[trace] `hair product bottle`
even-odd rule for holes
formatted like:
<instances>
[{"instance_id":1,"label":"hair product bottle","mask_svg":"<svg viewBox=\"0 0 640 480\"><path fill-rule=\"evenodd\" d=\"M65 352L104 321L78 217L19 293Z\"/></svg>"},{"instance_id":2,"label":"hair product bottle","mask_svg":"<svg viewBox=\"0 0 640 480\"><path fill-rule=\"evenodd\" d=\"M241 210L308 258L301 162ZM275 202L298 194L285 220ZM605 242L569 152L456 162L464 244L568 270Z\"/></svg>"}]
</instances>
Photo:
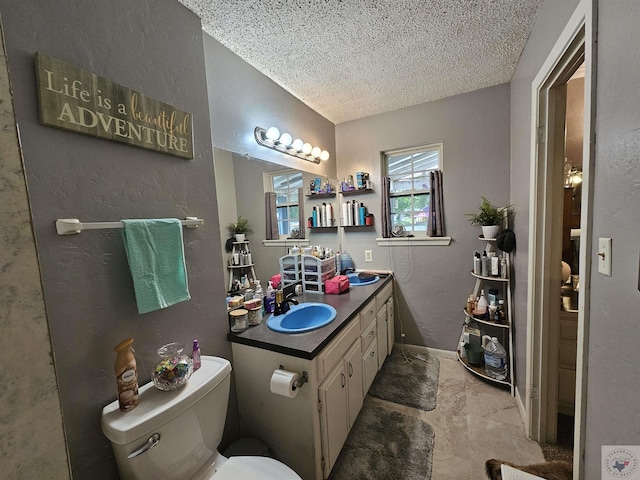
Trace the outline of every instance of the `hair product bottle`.
<instances>
[{"instance_id":1,"label":"hair product bottle","mask_svg":"<svg viewBox=\"0 0 640 480\"><path fill-rule=\"evenodd\" d=\"M114 349L117 353L114 368L117 383L119 406L121 411L127 411L136 407L139 401L138 390L137 365L131 345L133 342L133 338L129 338L119 343Z\"/></svg>"},{"instance_id":2,"label":"hair product bottle","mask_svg":"<svg viewBox=\"0 0 640 480\"><path fill-rule=\"evenodd\" d=\"M193 369L194 371L200 368L201 366L201 353L198 341L199 340L195 339L193 341L193 349L192 353Z\"/></svg>"}]
</instances>

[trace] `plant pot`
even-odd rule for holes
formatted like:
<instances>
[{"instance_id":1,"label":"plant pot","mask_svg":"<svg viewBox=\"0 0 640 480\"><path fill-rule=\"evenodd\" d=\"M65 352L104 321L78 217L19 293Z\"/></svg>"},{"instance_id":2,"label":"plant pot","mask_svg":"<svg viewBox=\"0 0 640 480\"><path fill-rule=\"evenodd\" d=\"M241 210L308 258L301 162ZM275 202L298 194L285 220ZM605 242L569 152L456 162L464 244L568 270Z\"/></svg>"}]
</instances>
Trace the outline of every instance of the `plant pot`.
<instances>
[{"instance_id":1,"label":"plant pot","mask_svg":"<svg viewBox=\"0 0 640 480\"><path fill-rule=\"evenodd\" d=\"M489 226L482 226L483 237L486 239L494 239L496 238L500 228L498 225L493 225Z\"/></svg>"},{"instance_id":2,"label":"plant pot","mask_svg":"<svg viewBox=\"0 0 640 480\"><path fill-rule=\"evenodd\" d=\"M235 237L236 242L244 242L245 240L245 234L243 233L237 233L236 232Z\"/></svg>"}]
</instances>

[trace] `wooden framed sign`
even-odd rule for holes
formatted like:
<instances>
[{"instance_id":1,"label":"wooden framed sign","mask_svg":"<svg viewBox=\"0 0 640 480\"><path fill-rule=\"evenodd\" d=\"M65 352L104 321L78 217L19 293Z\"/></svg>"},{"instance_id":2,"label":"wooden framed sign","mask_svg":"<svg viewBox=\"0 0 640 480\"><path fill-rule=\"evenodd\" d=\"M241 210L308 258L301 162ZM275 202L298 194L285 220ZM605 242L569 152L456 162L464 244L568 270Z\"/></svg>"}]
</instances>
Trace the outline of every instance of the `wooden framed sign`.
<instances>
[{"instance_id":1,"label":"wooden framed sign","mask_svg":"<svg viewBox=\"0 0 640 480\"><path fill-rule=\"evenodd\" d=\"M192 115L135 91L41 53L37 52L35 56L40 122L45 125L123 143L172 155L187 159L193 159Z\"/></svg>"}]
</instances>

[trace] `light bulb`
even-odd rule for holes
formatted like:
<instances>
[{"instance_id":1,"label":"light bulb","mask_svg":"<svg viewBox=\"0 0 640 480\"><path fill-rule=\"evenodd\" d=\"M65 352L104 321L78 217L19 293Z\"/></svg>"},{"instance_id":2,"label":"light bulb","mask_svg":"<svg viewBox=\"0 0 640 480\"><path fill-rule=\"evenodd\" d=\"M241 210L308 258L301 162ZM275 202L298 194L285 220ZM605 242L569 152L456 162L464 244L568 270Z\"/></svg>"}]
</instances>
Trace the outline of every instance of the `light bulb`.
<instances>
[{"instance_id":1,"label":"light bulb","mask_svg":"<svg viewBox=\"0 0 640 480\"><path fill-rule=\"evenodd\" d=\"M266 139L273 141L277 140L280 136L280 132L278 128L276 127L269 127L267 130L265 135Z\"/></svg>"},{"instance_id":2,"label":"light bulb","mask_svg":"<svg viewBox=\"0 0 640 480\"><path fill-rule=\"evenodd\" d=\"M290 134L286 133L282 133L282 134L279 138L279 143L284 146L287 147L292 144L292 137Z\"/></svg>"},{"instance_id":3,"label":"light bulb","mask_svg":"<svg viewBox=\"0 0 640 480\"><path fill-rule=\"evenodd\" d=\"M314 147L311 152L311 154L314 158L318 158L319 157L321 153L321 149L318 147Z\"/></svg>"},{"instance_id":4,"label":"light bulb","mask_svg":"<svg viewBox=\"0 0 640 480\"><path fill-rule=\"evenodd\" d=\"M304 143L301 139L297 138L299 139L295 139L292 144L292 148L298 152L302 150Z\"/></svg>"},{"instance_id":5,"label":"light bulb","mask_svg":"<svg viewBox=\"0 0 640 480\"><path fill-rule=\"evenodd\" d=\"M330 155L328 151L324 150L320 153L320 159L323 161L327 161L330 157Z\"/></svg>"},{"instance_id":6,"label":"light bulb","mask_svg":"<svg viewBox=\"0 0 640 480\"><path fill-rule=\"evenodd\" d=\"M311 152L313 147L308 143L304 143L302 149L302 151L305 155L309 155Z\"/></svg>"}]
</instances>

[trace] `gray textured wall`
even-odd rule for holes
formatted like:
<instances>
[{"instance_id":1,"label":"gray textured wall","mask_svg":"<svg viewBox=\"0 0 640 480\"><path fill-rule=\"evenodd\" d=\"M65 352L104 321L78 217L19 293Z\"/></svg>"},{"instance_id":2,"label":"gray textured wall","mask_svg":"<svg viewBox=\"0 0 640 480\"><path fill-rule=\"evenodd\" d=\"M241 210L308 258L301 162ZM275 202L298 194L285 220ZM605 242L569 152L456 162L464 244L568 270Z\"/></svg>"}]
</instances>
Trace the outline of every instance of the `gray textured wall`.
<instances>
[{"instance_id":1,"label":"gray textured wall","mask_svg":"<svg viewBox=\"0 0 640 480\"><path fill-rule=\"evenodd\" d=\"M63 1L48 2L0 0L17 119L20 126L24 161L61 400L66 435L74 478L116 478L109 441L100 433L101 408L116 398L113 346L126 337L134 337L141 384L147 381L155 362L155 350L164 343L199 339L204 353L230 358L225 308L208 105L201 100L207 97L202 37L199 19L175 1L152 2L117 0L111 2ZM33 54L38 50L193 114L195 159L189 161L120 144L42 126L38 121ZM88 231L76 236L60 237L54 231L55 218L76 217L84 221L115 221L125 218L183 217L191 214L205 219L205 226L184 232L191 301L141 316L137 314L132 284L119 230ZM228 426L231 437L236 426L236 411L232 402Z\"/></svg>"},{"instance_id":2,"label":"gray textured wall","mask_svg":"<svg viewBox=\"0 0 640 480\"><path fill-rule=\"evenodd\" d=\"M640 4L635 0L599 0L598 5L598 44L596 147L594 190L592 270L589 339L588 377L585 467L587 479L599 478L602 445L638 445L640 441L640 410L637 399L640 392L640 380L637 364L639 303L638 278L640 207L640 100L639 92L640 64L636 56L629 56L629 46L640 43L640 33L637 27L640 16ZM596 272L598 237L613 238L612 277L606 277Z\"/></svg>"},{"instance_id":3,"label":"gray textured wall","mask_svg":"<svg viewBox=\"0 0 640 480\"><path fill-rule=\"evenodd\" d=\"M265 160L288 167L335 178L336 164L335 135L333 123L321 116L245 62L207 34L204 34L204 45L211 117L212 136L214 145L219 148L244 155ZM331 156L329 160L319 165L265 148L256 143L253 132L256 125L265 128L276 125L281 132L288 131L294 138L298 137L329 152Z\"/></svg>"},{"instance_id":4,"label":"gray textured wall","mask_svg":"<svg viewBox=\"0 0 640 480\"><path fill-rule=\"evenodd\" d=\"M498 86L342 124L336 126L336 142L339 156L338 179L361 170L371 174L376 192L357 198L366 203L376 218L375 232L344 232L342 246L353 258L357 268L391 269L396 273L399 308L399 318L403 324L407 343L446 350L455 350L463 320L462 308L474 285L471 275L473 250L483 250L485 243L478 240L481 228L470 224L464 213L475 211L483 194L497 205L507 205L509 201L509 84ZM376 247L375 238L381 236L380 209L381 151L420 145L443 142L443 167L446 234L454 238L450 246ZM373 263L364 263L364 249L373 249Z\"/></svg>"}]
</instances>

